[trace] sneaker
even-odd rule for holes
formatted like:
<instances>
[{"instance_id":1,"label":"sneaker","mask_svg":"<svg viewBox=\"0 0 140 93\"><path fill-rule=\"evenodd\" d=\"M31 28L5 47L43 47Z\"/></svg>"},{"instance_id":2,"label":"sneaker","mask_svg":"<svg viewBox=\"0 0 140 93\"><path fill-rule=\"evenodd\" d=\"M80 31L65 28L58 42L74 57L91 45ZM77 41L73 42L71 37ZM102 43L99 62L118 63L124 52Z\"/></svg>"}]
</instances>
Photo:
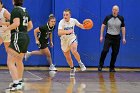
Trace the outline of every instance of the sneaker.
<instances>
[{"instance_id":1,"label":"sneaker","mask_svg":"<svg viewBox=\"0 0 140 93\"><path fill-rule=\"evenodd\" d=\"M21 81L18 82L20 83L23 88L25 84L24 83L22 79ZM9 84L9 87L12 87L14 83L13 82Z\"/></svg>"},{"instance_id":2,"label":"sneaker","mask_svg":"<svg viewBox=\"0 0 140 93\"><path fill-rule=\"evenodd\" d=\"M21 90L22 89L22 85L19 83L18 84L14 84L10 87L7 89L11 91Z\"/></svg>"},{"instance_id":3,"label":"sneaker","mask_svg":"<svg viewBox=\"0 0 140 93\"><path fill-rule=\"evenodd\" d=\"M54 71L56 71L57 70L53 64L51 66L50 64L49 70Z\"/></svg>"},{"instance_id":4,"label":"sneaker","mask_svg":"<svg viewBox=\"0 0 140 93\"><path fill-rule=\"evenodd\" d=\"M109 72L116 72L115 68L111 68L110 67Z\"/></svg>"},{"instance_id":5,"label":"sneaker","mask_svg":"<svg viewBox=\"0 0 140 93\"><path fill-rule=\"evenodd\" d=\"M74 68L70 70L70 77L71 77L75 76L76 68L74 66Z\"/></svg>"},{"instance_id":6,"label":"sneaker","mask_svg":"<svg viewBox=\"0 0 140 93\"><path fill-rule=\"evenodd\" d=\"M98 66L98 71L101 72L102 71L102 67L100 66Z\"/></svg>"},{"instance_id":7,"label":"sneaker","mask_svg":"<svg viewBox=\"0 0 140 93\"><path fill-rule=\"evenodd\" d=\"M80 64L79 62L79 65L81 69L81 71L85 71L86 69L85 65L81 62Z\"/></svg>"},{"instance_id":8,"label":"sneaker","mask_svg":"<svg viewBox=\"0 0 140 93\"><path fill-rule=\"evenodd\" d=\"M32 52L27 51L25 54L24 59L25 57L25 61L27 61L27 59L32 55L30 53Z\"/></svg>"}]
</instances>

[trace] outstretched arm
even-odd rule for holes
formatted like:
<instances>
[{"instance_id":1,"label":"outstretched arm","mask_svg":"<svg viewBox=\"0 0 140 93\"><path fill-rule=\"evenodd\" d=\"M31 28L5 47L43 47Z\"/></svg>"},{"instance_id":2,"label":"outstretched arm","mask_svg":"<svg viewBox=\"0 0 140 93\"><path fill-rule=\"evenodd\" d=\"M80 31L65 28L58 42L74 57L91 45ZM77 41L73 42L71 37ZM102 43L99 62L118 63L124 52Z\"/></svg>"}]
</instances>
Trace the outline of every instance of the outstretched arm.
<instances>
[{"instance_id":1,"label":"outstretched arm","mask_svg":"<svg viewBox=\"0 0 140 93\"><path fill-rule=\"evenodd\" d=\"M82 29L85 29L83 25L84 24L79 24L75 25Z\"/></svg>"}]
</instances>

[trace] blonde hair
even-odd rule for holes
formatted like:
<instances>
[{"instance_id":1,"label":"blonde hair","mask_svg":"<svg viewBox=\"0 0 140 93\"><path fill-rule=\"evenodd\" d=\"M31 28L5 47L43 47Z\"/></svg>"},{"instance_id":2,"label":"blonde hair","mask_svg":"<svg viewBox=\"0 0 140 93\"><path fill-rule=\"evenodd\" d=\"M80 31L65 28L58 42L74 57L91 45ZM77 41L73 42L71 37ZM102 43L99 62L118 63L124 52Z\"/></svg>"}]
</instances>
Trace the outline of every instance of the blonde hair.
<instances>
[{"instance_id":1,"label":"blonde hair","mask_svg":"<svg viewBox=\"0 0 140 93\"><path fill-rule=\"evenodd\" d=\"M54 14L50 14L49 17L48 21L52 20L50 19L55 19L55 18Z\"/></svg>"}]
</instances>

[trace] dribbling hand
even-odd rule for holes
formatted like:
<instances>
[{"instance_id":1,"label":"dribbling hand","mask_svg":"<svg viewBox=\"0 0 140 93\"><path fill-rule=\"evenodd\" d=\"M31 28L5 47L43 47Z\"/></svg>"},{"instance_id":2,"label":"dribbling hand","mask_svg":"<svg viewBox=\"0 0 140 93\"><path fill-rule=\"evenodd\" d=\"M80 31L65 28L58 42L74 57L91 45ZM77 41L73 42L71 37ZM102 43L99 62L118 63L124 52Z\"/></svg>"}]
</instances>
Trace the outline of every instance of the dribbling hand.
<instances>
[{"instance_id":1,"label":"dribbling hand","mask_svg":"<svg viewBox=\"0 0 140 93\"><path fill-rule=\"evenodd\" d=\"M71 30L67 31L67 34L73 34L74 32L74 30Z\"/></svg>"}]
</instances>

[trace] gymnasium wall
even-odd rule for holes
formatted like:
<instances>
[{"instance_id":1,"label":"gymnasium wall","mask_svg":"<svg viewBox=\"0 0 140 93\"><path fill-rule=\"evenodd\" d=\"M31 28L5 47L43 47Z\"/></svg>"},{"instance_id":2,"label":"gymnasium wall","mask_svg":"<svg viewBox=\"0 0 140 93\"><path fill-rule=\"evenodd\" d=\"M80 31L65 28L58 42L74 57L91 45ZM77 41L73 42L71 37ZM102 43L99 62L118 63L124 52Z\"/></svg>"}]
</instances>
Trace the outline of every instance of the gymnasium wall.
<instances>
[{"instance_id":1,"label":"gymnasium wall","mask_svg":"<svg viewBox=\"0 0 140 93\"><path fill-rule=\"evenodd\" d=\"M90 30L83 30L76 27L75 31L77 35L78 39L78 50L81 56L81 58L83 62L87 66L98 66L98 64L100 56L101 51L103 47L103 43L100 43L99 40L100 28L105 16L111 14L113 5L118 5L120 8L120 15L123 15L125 19L126 29L127 33L126 36L127 44L125 45L121 44L119 55L116 64L116 66L121 67L140 67L140 48L139 50L140 44L140 36L139 38L140 33L139 29L140 15L139 8L140 10L140 1L138 0L87 0L37 0L25 0L25 2L24 6L26 6L33 21L34 27L35 28L40 25L44 24L47 20L48 16L50 13L54 13L57 19L56 28L53 34L54 36L53 40L54 42L54 48L51 49L54 64L57 66L68 66L65 59L60 46L60 40L58 34L57 36L57 31L58 23L63 17L63 10L67 8L70 8L72 12L72 17L78 19L81 24L84 19L89 18L93 20L94 22L94 28ZM24 62L26 66L43 66L48 65L45 56L34 56L36 55L29 57L28 61ZM0 64L5 66L6 62L6 54L4 49L4 45L0 46ZM35 46L35 42L33 34L33 30L29 33L30 37L31 41L30 39L29 51L36 50L38 49L36 45ZM9 11L11 11L13 7L11 2L8 1L10 0L3 0L4 4ZM105 61L105 66L109 66L110 60L111 50L110 48L110 53L108 53L108 55ZM74 63L77 67L78 65L75 59L73 57L74 61Z\"/></svg>"}]
</instances>

